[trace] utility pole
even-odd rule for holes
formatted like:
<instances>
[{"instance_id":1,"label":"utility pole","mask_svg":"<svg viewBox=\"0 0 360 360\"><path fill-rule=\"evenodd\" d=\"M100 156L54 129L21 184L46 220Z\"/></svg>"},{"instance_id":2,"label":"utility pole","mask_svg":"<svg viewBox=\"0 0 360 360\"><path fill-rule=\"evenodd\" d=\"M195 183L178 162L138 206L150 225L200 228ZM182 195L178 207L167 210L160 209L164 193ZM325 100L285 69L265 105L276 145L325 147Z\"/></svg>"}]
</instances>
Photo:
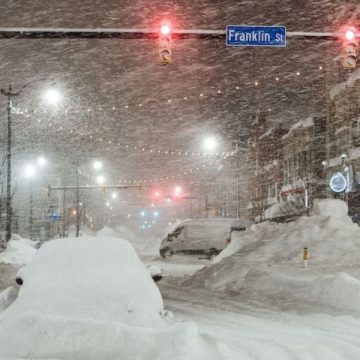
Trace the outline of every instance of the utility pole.
<instances>
[{"instance_id":1,"label":"utility pole","mask_svg":"<svg viewBox=\"0 0 360 360\"><path fill-rule=\"evenodd\" d=\"M0 89L1 94L7 97L7 159L7 176L6 199L6 243L11 239L12 231L12 183L11 185L12 179L12 120L11 116L12 108L12 99L14 96L18 96L20 92L14 92L10 83L8 89L9 90Z\"/></svg>"},{"instance_id":2,"label":"utility pole","mask_svg":"<svg viewBox=\"0 0 360 360\"><path fill-rule=\"evenodd\" d=\"M236 204L237 212L236 210L237 215L237 219L241 218L240 217L240 157L238 143L235 144L236 160L236 180L237 196Z\"/></svg>"},{"instance_id":3,"label":"utility pole","mask_svg":"<svg viewBox=\"0 0 360 360\"><path fill-rule=\"evenodd\" d=\"M80 208L79 204L80 200L79 178L79 164L77 160L76 165L76 237L79 237L80 225Z\"/></svg>"},{"instance_id":4,"label":"utility pole","mask_svg":"<svg viewBox=\"0 0 360 360\"><path fill-rule=\"evenodd\" d=\"M63 211L62 218L63 226L62 233L62 237L65 237L66 229L66 189L64 189L63 196Z\"/></svg>"},{"instance_id":5,"label":"utility pole","mask_svg":"<svg viewBox=\"0 0 360 360\"><path fill-rule=\"evenodd\" d=\"M31 179L30 188L30 203L29 220L29 239L32 240L33 240L33 179Z\"/></svg>"}]
</instances>

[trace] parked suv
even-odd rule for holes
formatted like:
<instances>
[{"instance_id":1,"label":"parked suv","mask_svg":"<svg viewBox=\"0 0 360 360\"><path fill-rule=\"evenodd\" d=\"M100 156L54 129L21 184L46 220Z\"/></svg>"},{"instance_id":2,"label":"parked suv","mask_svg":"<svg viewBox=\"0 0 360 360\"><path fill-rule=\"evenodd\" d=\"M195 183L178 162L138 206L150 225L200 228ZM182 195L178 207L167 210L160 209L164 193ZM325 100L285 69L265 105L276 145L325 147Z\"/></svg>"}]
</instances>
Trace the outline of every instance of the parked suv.
<instances>
[{"instance_id":1,"label":"parked suv","mask_svg":"<svg viewBox=\"0 0 360 360\"><path fill-rule=\"evenodd\" d=\"M222 218L205 218L207 219L186 220L181 223L170 233L162 240L160 247L160 254L163 258L171 256L175 254L192 255L204 255L210 259L218 254L230 243L231 233L234 229L234 227L244 229L249 225L249 221L246 220Z\"/></svg>"}]
</instances>

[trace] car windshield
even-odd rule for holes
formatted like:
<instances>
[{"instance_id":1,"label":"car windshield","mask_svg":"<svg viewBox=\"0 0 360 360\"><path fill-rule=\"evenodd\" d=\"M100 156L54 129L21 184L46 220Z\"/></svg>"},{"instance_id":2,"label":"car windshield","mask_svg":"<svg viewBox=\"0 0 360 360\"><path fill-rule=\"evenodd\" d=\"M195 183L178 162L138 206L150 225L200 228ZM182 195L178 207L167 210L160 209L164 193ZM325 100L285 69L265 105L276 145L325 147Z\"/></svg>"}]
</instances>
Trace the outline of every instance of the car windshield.
<instances>
[{"instance_id":1,"label":"car windshield","mask_svg":"<svg viewBox=\"0 0 360 360\"><path fill-rule=\"evenodd\" d=\"M0 0L0 360L235 360L360 360L360 0Z\"/></svg>"}]
</instances>

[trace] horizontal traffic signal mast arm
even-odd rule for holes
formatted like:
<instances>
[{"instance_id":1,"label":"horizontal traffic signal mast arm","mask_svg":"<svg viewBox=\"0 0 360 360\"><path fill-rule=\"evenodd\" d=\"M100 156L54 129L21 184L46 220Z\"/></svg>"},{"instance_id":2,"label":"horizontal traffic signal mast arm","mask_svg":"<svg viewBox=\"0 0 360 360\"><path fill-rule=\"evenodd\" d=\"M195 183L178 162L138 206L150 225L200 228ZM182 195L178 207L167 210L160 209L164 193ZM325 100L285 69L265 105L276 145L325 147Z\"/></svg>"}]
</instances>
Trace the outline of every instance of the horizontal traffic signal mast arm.
<instances>
[{"instance_id":1,"label":"horizontal traffic signal mast arm","mask_svg":"<svg viewBox=\"0 0 360 360\"><path fill-rule=\"evenodd\" d=\"M55 187L49 186L48 189L49 191L56 190L74 190L78 189L82 190L95 189L120 189L137 188L152 187L152 185L83 185L81 186L65 186Z\"/></svg>"},{"instance_id":2,"label":"horizontal traffic signal mast arm","mask_svg":"<svg viewBox=\"0 0 360 360\"><path fill-rule=\"evenodd\" d=\"M20 27L18 28L0 28L0 38L4 39L15 38L19 39L34 38L46 38L50 39L59 38L96 38L100 39L113 38L134 39L141 38L155 39L159 37L159 33L158 29L116 28L24 28ZM170 32L178 38L202 38L206 39L217 38L225 38L227 29L221 30L187 29L174 29ZM321 38L326 39L339 38L343 34L328 32L315 32L289 31L286 34L288 38L298 38L302 39ZM360 38L360 34L355 37Z\"/></svg>"}]
</instances>

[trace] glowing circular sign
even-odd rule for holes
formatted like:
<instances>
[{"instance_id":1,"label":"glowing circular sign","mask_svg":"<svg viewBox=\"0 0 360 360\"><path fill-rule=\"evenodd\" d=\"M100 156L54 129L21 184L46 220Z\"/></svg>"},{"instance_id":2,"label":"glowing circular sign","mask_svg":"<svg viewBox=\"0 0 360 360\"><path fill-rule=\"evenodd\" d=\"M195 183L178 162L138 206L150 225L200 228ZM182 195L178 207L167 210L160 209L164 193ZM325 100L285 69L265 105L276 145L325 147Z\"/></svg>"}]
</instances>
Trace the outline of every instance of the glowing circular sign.
<instances>
[{"instance_id":1,"label":"glowing circular sign","mask_svg":"<svg viewBox=\"0 0 360 360\"><path fill-rule=\"evenodd\" d=\"M342 173L338 172L339 173L336 173L331 176L329 184L332 191L339 193L345 191L347 187L347 181L345 177Z\"/></svg>"}]
</instances>

